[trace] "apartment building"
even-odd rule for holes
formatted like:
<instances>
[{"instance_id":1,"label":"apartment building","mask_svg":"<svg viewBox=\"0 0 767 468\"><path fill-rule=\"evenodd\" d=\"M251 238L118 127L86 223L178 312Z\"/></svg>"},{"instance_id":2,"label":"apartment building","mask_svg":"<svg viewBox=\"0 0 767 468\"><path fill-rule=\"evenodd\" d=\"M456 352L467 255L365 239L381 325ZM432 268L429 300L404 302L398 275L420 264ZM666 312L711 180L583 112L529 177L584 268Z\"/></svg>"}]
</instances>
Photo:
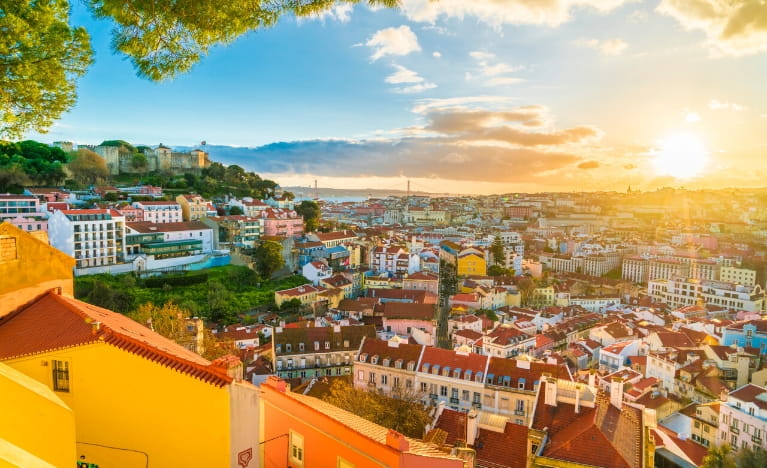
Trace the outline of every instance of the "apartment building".
<instances>
[{"instance_id":1,"label":"apartment building","mask_svg":"<svg viewBox=\"0 0 767 468\"><path fill-rule=\"evenodd\" d=\"M24 231L32 231L37 230L48 231L48 226L46 216L42 211L37 197L30 195L0 194L0 223L7 220Z\"/></svg>"},{"instance_id":2,"label":"apartment building","mask_svg":"<svg viewBox=\"0 0 767 468\"><path fill-rule=\"evenodd\" d=\"M462 346L455 350L447 350L428 346L423 352L417 375L418 387L423 394L425 402L435 406L443 402L448 407L454 410L468 411L473 408L481 408L481 398L484 388L484 377L487 373L488 357L470 352L471 348L467 346Z\"/></svg>"},{"instance_id":3,"label":"apartment building","mask_svg":"<svg viewBox=\"0 0 767 468\"><path fill-rule=\"evenodd\" d=\"M162 223L140 222L126 222L126 253L128 258L140 254L150 255L157 259L162 259L196 255L213 252L213 232L210 227L199 221L191 221L187 222Z\"/></svg>"},{"instance_id":4,"label":"apartment building","mask_svg":"<svg viewBox=\"0 0 767 468\"><path fill-rule=\"evenodd\" d=\"M51 245L63 252L75 258L77 268L85 268L99 266L112 265L122 262L125 256L125 218L114 210L100 209L79 209L77 210L63 210L54 212L49 219L49 237Z\"/></svg>"},{"instance_id":5,"label":"apartment building","mask_svg":"<svg viewBox=\"0 0 767 468\"><path fill-rule=\"evenodd\" d=\"M141 201L132 203L134 207L142 210L144 216L143 221L158 223L164 223L179 222L183 221L183 215L181 205L175 201Z\"/></svg>"},{"instance_id":6,"label":"apartment building","mask_svg":"<svg viewBox=\"0 0 767 468\"><path fill-rule=\"evenodd\" d=\"M364 338L374 338L376 334L374 325L351 326L334 325L326 327L302 326L293 328L275 327L272 339L272 360L276 374L282 378L293 378L308 379L327 376L351 375L352 366L355 354L359 348Z\"/></svg>"},{"instance_id":7,"label":"apartment building","mask_svg":"<svg viewBox=\"0 0 767 468\"><path fill-rule=\"evenodd\" d=\"M765 310L765 291L760 285L749 286L723 282L719 281L703 280L681 277L675 277L669 280L651 280L648 284L648 293L654 299L667 304L673 308L678 308L698 304L701 300L704 304L717 306L732 310L742 310L752 312L761 312Z\"/></svg>"},{"instance_id":8,"label":"apartment building","mask_svg":"<svg viewBox=\"0 0 767 468\"><path fill-rule=\"evenodd\" d=\"M748 384L737 389L729 394L726 401L720 405L719 422L719 429L716 440L718 446L729 444L735 451L747 448L767 450L767 409L767 389L752 384Z\"/></svg>"},{"instance_id":9,"label":"apartment building","mask_svg":"<svg viewBox=\"0 0 767 468\"><path fill-rule=\"evenodd\" d=\"M254 247L263 234L264 222L262 218L258 218L240 215L219 216L205 218L201 221L213 229L216 249L222 246L230 246L250 248Z\"/></svg>"},{"instance_id":10,"label":"apartment building","mask_svg":"<svg viewBox=\"0 0 767 468\"><path fill-rule=\"evenodd\" d=\"M767 320L750 320L752 321L737 323L729 326L723 329L722 343L725 347L733 345L743 347L752 347L758 349L761 354L767 354Z\"/></svg>"},{"instance_id":11,"label":"apartment building","mask_svg":"<svg viewBox=\"0 0 767 468\"><path fill-rule=\"evenodd\" d=\"M751 269L734 267L729 267L723 266L720 270L720 275L718 279L723 282L728 282L748 286L752 286L756 285L756 271Z\"/></svg>"},{"instance_id":12,"label":"apartment building","mask_svg":"<svg viewBox=\"0 0 767 468\"><path fill-rule=\"evenodd\" d=\"M183 221L192 221L199 220L207 216L208 216L209 202L199 195L189 194L184 194L176 197L176 201L181 208Z\"/></svg>"}]
</instances>

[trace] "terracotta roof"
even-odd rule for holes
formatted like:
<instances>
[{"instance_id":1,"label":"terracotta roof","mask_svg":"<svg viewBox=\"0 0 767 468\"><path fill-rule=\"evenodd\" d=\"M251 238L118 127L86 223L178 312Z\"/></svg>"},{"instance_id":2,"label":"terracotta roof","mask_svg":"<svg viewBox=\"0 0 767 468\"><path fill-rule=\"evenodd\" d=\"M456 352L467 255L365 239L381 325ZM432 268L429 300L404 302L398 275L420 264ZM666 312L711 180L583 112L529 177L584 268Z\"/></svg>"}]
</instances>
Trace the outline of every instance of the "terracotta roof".
<instances>
[{"instance_id":1,"label":"terracotta roof","mask_svg":"<svg viewBox=\"0 0 767 468\"><path fill-rule=\"evenodd\" d=\"M436 295L428 291L420 290L394 289L387 289L369 288L367 291L367 297L373 297L381 299L398 300L408 300L412 302L423 303L436 303Z\"/></svg>"},{"instance_id":2,"label":"terracotta roof","mask_svg":"<svg viewBox=\"0 0 767 468\"><path fill-rule=\"evenodd\" d=\"M743 330L743 326L747 324L752 325L756 327L757 331L767 333L767 320L752 320L750 321L737 323L727 327L727 329L736 330Z\"/></svg>"},{"instance_id":3,"label":"terracotta roof","mask_svg":"<svg viewBox=\"0 0 767 468\"><path fill-rule=\"evenodd\" d=\"M518 342L529 338L531 336L515 328L507 326L500 325L486 335L489 341L497 345L505 346L518 343Z\"/></svg>"},{"instance_id":4,"label":"terracotta roof","mask_svg":"<svg viewBox=\"0 0 767 468\"><path fill-rule=\"evenodd\" d=\"M421 367L428 364L431 370L435 366L439 366L441 370L448 368L451 370L450 375L456 370L460 370L462 374L461 377L465 375L467 371L471 371L472 376L476 375L479 373L484 373L488 357L486 356L474 353L460 353L455 351L432 347L426 347L423 354L420 364Z\"/></svg>"},{"instance_id":5,"label":"terracotta roof","mask_svg":"<svg viewBox=\"0 0 767 468\"><path fill-rule=\"evenodd\" d=\"M374 337L365 338L359 348L359 354L366 354L370 357L377 356L379 357L377 365L384 366L384 360L388 358L388 367L396 368L396 362L401 359L402 368L407 368L408 363L412 362L414 366L413 370L417 369L422 350L425 346L417 344L399 343L396 347L390 345L389 341L378 339Z\"/></svg>"},{"instance_id":6,"label":"terracotta roof","mask_svg":"<svg viewBox=\"0 0 767 468\"><path fill-rule=\"evenodd\" d=\"M704 459L708 453L708 448L696 443L689 439L680 439L676 433L661 425L658 425L657 428L652 430L652 434L656 449L664 448L678 455L682 455L688 459L694 466L702 466Z\"/></svg>"},{"instance_id":7,"label":"terracotta roof","mask_svg":"<svg viewBox=\"0 0 767 468\"><path fill-rule=\"evenodd\" d=\"M476 453L477 466L495 468L525 468L527 464L527 438L528 432L527 427L507 422L503 432L498 432L480 428L479 433L474 445Z\"/></svg>"},{"instance_id":8,"label":"terracotta roof","mask_svg":"<svg viewBox=\"0 0 767 468\"><path fill-rule=\"evenodd\" d=\"M647 356L645 355L643 356L630 356L627 358L630 362L633 365L646 366L647 362Z\"/></svg>"},{"instance_id":9,"label":"terracotta roof","mask_svg":"<svg viewBox=\"0 0 767 468\"><path fill-rule=\"evenodd\" d=\"M692 348L696 346L685 333L666 331L664 332L657 332L656 334L663 347L672 348Z\"/></svg>"},{"instance_id":10,"label":"terracotta roof","mask_svg":"<svg viewBox=\"0 0 767 468\"><path fill-rule=\"evenodd\" d=\"M288 289L275 292L282 296L293 297L297 297L308 294L313 293L319 293L325 291L326 289L322 287L316 287L308 284Z\"/></svg>"},{"instance_id":11,"label":"terracotta roof","mask_svg":"<svg viewBox=\"0 0 767 468\"><path fill-rule=\"evenodd\" d=\"M640 468L642 456L642 444L641 410L623 404L623 411L610 404L608 397L603 393L598 394L594 409L581 404L580 413L575 413L574 405L560 402L555 406L545 404L545 385L541 385L536 406L532 427L541 430L548 427L549 443L543 448L542 456L594 466L616 468L623 467Z\"/></svg>"},{"instance_id":12,"label":"terracotta roof","mask_svg":"<svg viewBox=\"0 0 767 468\"><path fill-rule=\"evenodd\" d=\"M539 361L529 361L518 359L512 359L496 357L491 357L488 367L487 374L487 378L493 378L493 384L531 391L535 391L535 383L540 381L542 373L548 373L557 378L565 380L572 380L570 373L565 365L550 364Z\"/></svg>"},{"instance_id":13,"label":"terracotta roof","mask_svg":"<svg viewBox=\"0 0 767 468\"><path fill-rule=\"evenodd\" d=\"M350 238L357 238L357 235L353 231L346 230L340 231L324 233L315 233L314 235L322 242L336 240L340 240Z\"/></svg>"},{"instance_id":14,"label":"terracotta roof","mask_svg":"<svg viewBox=\"0 0 767 468\"><path fill-rule=\"evenodd\" d=\"M351 350L356 351L365 337L371 338L376 336L374 325L362 325L360 326L340 326L340 332L335 331L333 327L312 327L283 328L280 333L275 329L272 338L275 349L277 345L281 345L281 350L275 353L279 355L326 353L333 351ZM299 343L304 343L304 351L300 350ZM291 344L291 351L287 351L286 344ZM315 350L315 342L319 343L319 349ZM326 342L330 344L326 349ZM344 344L348 342L348 347Z\"/></svg>"},{"instance_id":15,"label":"terracotta roof","mask_svg":"<svg viewBox=\"0 0 767 468\"><path fill-rule=\"evenodd\" d=\"M767 409L767 402L758 397L763 394L767 393L767 389L753 384L747 384L737 389L728 395L732 397L744 402L749 402L753 403L763 410Z\"/></svg>"},{"instance_id":16,"label":"terracotta roof","mask_svg":"<svg viewBox=\"0 0 767 468\"><path fill-rule=\"evenodd\" d=\"M358 312L367 311L372 311L374 307L377 302L375 298L360 297L355 299L346 299L342 300L339 304L338 309L344 311Z\"/></svg>"},{"instance_id":17,"label":"terracotta roof","mask_svg":"<svg viewBox=\"0 0 767 468\"><path fill-rule=\"evenodd\" d=\"M439 277L437 274L429 272L425 272L421 271L423 272L418 272L414 273L403 279L405 281L438 281Z\"/></svg>"},{"instance_id":18,"label":"terracotta roof","mask_svg":"<svg viewBox=\"0 0 767 468\"><path fill-rule=\"evenodd\" d=\"M456 411L446 408L445 408L439 416L434 427L442 430L446 432L445 444L455 446L458 441L466 441L466 427L467 413Z\"/></svg>"},{"instance_id":19,"label":"terracotta roof","mask_svg":"<svg viewBox=\"0 0 767 468\"><path fill-rule=\"evenodd\" d=\"M225 369L214 365L202 357L123 315L70 298L49 292L0 319L0 359L7 359L87 344L103 342L217 386L224 386L232 381Z\"/></svg>"},{"instance_id":20,"label":"terracotta roof","mask_svg":"<svg viewBox=\"0 0 767 468\"><path fill-rule=\"evenodd\" d=\"M429 320L433 320L435 317L436 309L434 305L430 304L423 304L399 302L386 302L379 307L384 317L388 319L406 319Z\"/></svg>"},{"instance_id":21,"label":"terracotta roof","mask_svg":"<svg viewBox=\"0 0 767 468\"><path fill-rule=\"evenodd\" d=\"M452 336L456 336L464 338L475 341L483 337L482 333L480 333L470 329L463 329L454 332Z\"/></svg>"},{"instance_id":22,"label":"terracotta roof","mask_svg":"<svg viewBox=\"0 0 767 468\"><path fill-rule=\"evenodd\" d=\"M156 206L173 205L179 208L180 210L180 205L178 202L174 201L136 201L138 202L133 202L141 205L152 206Z\"/></svg>"}]
</instances>

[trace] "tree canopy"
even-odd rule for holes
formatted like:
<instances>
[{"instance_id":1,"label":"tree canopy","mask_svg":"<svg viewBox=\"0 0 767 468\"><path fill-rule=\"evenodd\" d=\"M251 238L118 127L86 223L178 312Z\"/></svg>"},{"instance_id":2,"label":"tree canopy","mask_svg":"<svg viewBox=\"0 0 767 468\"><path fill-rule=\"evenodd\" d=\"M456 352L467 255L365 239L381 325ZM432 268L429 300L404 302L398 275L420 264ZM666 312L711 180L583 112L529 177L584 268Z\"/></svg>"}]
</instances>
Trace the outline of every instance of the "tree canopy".
<instances>
[{"instance_id":1,"label":"tree canopy","mask_svg":"<svg viewBox=\"0 0 767 468\"><path fill-rule=\"evenodd\" d=\"M84 148L80 148L77 152L73 160L69 163L68 168L72 172L73 176L79 183L86 184L95 184L109 175L105 159L94 152Z\"/></svg>"},{"instance_id":2,"label":"tree canopy","mask_svg":"<svg viewBox=\"0 0 767 468\"><path fill-rule=\"evenodd\" d=\"M271 277L274 272L281 268L284 262L282 254L282 247L279 243L272 241L264 241L256 248L254 254L256 269L263 278L267 279Z\"/></svg>"},{"instance_id":3,"label":"tree canopy","mask_svg":"<svg viewBox=\"0 0 767 468\"><path fill-rule=\"evenodd\" d=\"M69 26L69 3L62 0L19 0L3 3L0 19L0 107L0 137L17 138L29 130L44 131L67 110L72 107L76 99L76 79L85 73L92 60L89 36L84 28Z\"/></svg>"},{"instance_id":4,"label":"tree canopy","mask_svg":"<svg viewBox=\"0 0 767 468\"><path fill-rule=\"evenodd\" d=\"M303 217L306 232L313 232L318 230L321 212L319 205L314 201L308 200L304 200L295 206L295 211Z\"/></svg>"},{"instance_id":5,"label":"tree canopy","mask_svg":"<svg viewBox=\"0 0 767 468\"><path fill-rule=\"evenodd\" d=\"M138 76L155 81L167 79L188 71L215 46L230 43L246 33L274 25L284 15L303 17L318 14L334 6L337 0L238 0L232 1L200 0L84 0L87 6L96 17L113 20L112 51L126 56L133 64ZM87 30L69 25L69 2L65 0L20 0L4 3L0 23L0 104L0 137L17 138L30 129L43 132L67 110L74 105L76 97L76 80L85 73L92 60L92 51ZM395 7L399 0L365 0L371 6ZM338 0L345 3L358 3L362 0Z\"/></svg>"}]
</instances>

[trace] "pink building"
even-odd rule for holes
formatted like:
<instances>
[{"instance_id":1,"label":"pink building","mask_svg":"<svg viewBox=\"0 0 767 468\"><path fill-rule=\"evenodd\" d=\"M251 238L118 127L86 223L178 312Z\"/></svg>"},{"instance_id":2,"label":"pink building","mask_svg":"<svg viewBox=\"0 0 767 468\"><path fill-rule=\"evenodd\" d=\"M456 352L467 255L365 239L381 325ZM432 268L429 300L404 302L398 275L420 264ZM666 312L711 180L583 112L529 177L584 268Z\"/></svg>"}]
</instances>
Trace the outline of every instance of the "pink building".
<instances>
[{"instance_id":1,"label":"pink building","mask_svg":"<svg viewBox=\"0 0 767 468\"><path fill-rule=\"evenodd\" d=\"M260 212L264 223L264 230L263 235L268 236L295 237L299 237L303 235L304 231L304 227L303 218L297 214L294 210L282 209L277 208L275 209L266 209Z\"/></svg>"},{"instance_id":2,"label":"pink building","mask_svg":"<svg viewBox=\"0 0 767 468\"><path fill-rule=\"evenodd\" d=\"M15 218L6 219L12 224L20 229L28 232L31 231L48 231L48 223L46 219L38 218L40 219L31 218L27 218L20 216Z\"/></svg>"}]
</instances>

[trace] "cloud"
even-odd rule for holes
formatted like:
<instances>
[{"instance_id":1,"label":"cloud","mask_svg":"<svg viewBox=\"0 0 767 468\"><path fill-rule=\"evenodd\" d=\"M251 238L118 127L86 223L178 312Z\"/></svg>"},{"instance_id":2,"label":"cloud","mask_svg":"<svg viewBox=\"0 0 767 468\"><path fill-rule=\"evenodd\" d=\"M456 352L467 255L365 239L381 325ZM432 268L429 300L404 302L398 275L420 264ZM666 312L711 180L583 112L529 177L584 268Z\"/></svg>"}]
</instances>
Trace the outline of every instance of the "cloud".
<instances>
[{"instance_id":1,"label":"cloud","mask_svg":"<svg viewBox=\"0 0 767 468\"><path fill-rule=\"evenodd\" d=\"M557 26L569 20L571 10L577 7L590 7L600 12L607 12L630 0L548 0L542 1L520 0L441 0L437 1L429 0L402 0L400 7L404 15L412 21L433 24L440 19L473 17L480 21L497 28L505 24L531 24Z\"/></svg>"},{"instance_id":2,"label":"cloud","mask_svg":"<svg viewBox=\"0 0 767 468\"><path fill-rule=\"evenodd\" d=\"M746 107L733 102L724 101L720 101L716 99L711 99L708 105L709 109L714 110L725 110L734 111L738 112L746 109Z\"/></svg>"},{"instance_id":3,"label":"cloud","mask_svg":"<svg viewBox=\"0 0 767 468\"><path fill-rule=\"evenodd\" d=\"M359 177L398 177L402 175L463 181L548 183L559 174L567 174L575 165L593 169L602 166L586 156L590 147L601 135L600 129L583 125L557 129L546 123L552 121L545 106L505 106L500 109L475 105L487 97L478 97L422 100L416 107L423 124L392 138L381 137L356 140L346 139L281 142L254 148L210 147L211 157L226 164L237 164L266 173L295 174L314 174L318 176ZM413 75L397 69L395 73L404 84L412 83Z\"/></svg>"},{"instance_id":4,"label":"cloud","mask_svg":"<svg viewBox=\"0 0 767 468\"><path fill-rule=\"evenodd\" d=\"M512 76L509 74L523 70L527 67L521 66L513 66L497 60L494 54L483 51L473 51L468 54L476 61L477 67L471 72L465 74L466 81L481 80L484 86L505 86L519 83L524 81L524 79Z\"/></svg>"},{"instance_id":5,"label":"cloud","mask_svg":"<svg viewBox=\"0 0 767 468\"><path fill-rule=\"evenodd\" d=\"M399 93L408 94L420 92L434 88L438 85L427 81L415 71L410 70L403 66L393 64L396 71L392 74L385 78L385 82L392 84L410 84L407 86L394 88L393 91Z\"/></svg>"},{"instance_id":6,"label":"cloud","mask_svg":"<svg viewBox=\"0 0 767 468\"><path fill-rule=\"evenodd\" d=\"M590 39L582 39L575 41L575 44L582 47L587 47L599 50L602 55L609 56L614 56L622 54L628 47L627 43L621 39L608 39L604 40Z\"/></svg>"},{"instance_id":7,"label":"cloud","mask_svg":"<svg viewBox=\"0 0 767 468\"><path fill-rule=\"evenodd\" d=\"M441 58L442 56L442 54L440 52L436 51L432 53L432 56L435 58Z\"/></svg>"},{"instance_id":8,"label":"cloud","mask_svg":"<svg viewBox=\"0 0 767 468\"><path fill-rule=\"evenodd\" d=\"M392 27L384 29L378 31L369 38L365 45L373 49L373 54L370 58L374 61L386 55L392 55L403 56L421 50L417 37L408 26L404 25L396 28Z\"/></svg>"},{"instance_id":9,"label":"cloud","mask_svg":"<svg viewBox=\"0 0 767 468\"><path fill-rule=\"evenodd\" d=\"M639 23L643 22L648 19L648 14L646 11L640 10L634 10L628 17L629 21L633 23Z\"/></svg>"},{"instance_id":10,"label":"cloud","mask_svg":"<svg viewBox=\"0 0 767 468\"><path fill-rule=\"evenodd\" d=\"M600 167L600 163L596 161L586 161L577 165L578 168L586 170L593 169Z\"/></svg>"},{"instance_id":11,"label":"cloud","mask_svg":"<svg viewBox=\"0 0 767 468\"><path fill-rule=\"evenodd\" d=\"M707 36L706 44L714 55L739 55L752 54L767 51L767 2L756 0L662 0L656 11L674 17L686 30L702 30Z\"/></svg>"}]
</instances>

